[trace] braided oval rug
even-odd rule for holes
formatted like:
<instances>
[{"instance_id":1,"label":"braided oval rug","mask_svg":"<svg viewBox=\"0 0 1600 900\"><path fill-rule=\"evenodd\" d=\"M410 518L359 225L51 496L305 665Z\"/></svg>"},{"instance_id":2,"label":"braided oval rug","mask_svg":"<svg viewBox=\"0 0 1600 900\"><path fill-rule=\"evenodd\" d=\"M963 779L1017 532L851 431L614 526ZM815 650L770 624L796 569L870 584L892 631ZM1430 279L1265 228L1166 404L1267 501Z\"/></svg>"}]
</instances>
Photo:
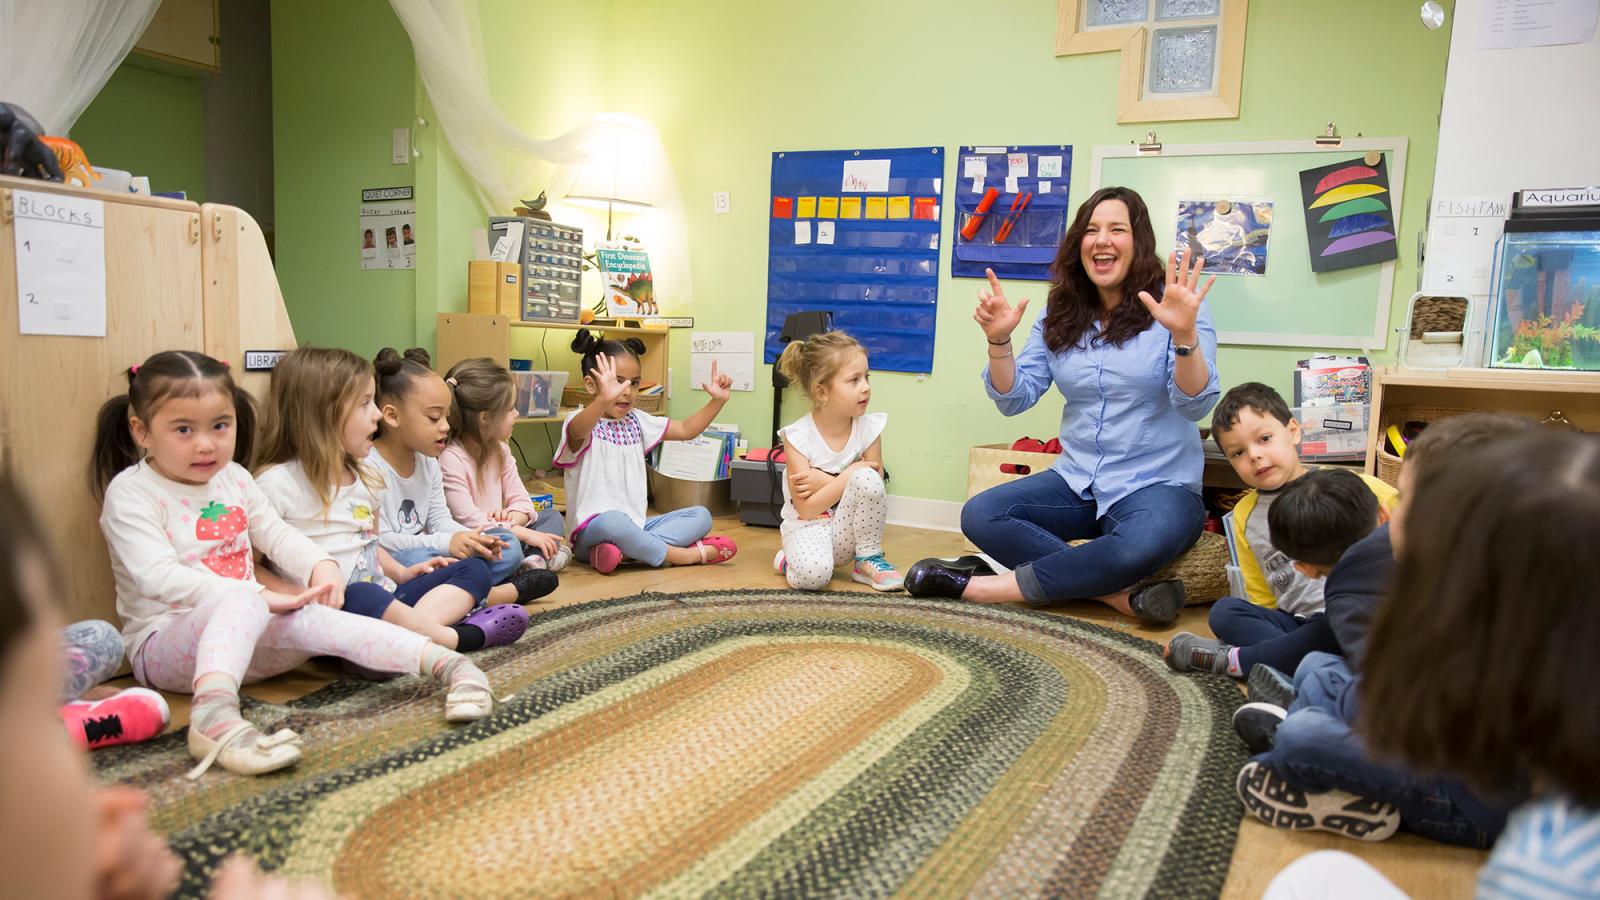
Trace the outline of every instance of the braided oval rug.
<instances>
[{"instance_id":1,"label":"braided oval rug","mask_svg":"<svg viewBox=\"0 0 1600 900\"><path fill-rule=\"evenodd\" d=\"M291 726L305 738L305 758L292 770L252 779L214 769L194 784L182 734L93 754L101 777L141 785L152 794L152 820L187 861L183 893L199 897L219 861L240 850L284 874L318 878L355 897L478 896L882 896L886 895L1217 896L1227 873L1241 813L1232 785L1246 752L1228 724L1242 694L1226 679L1170 673L1152 643L1074 619L1010 608L844 593L738 592L648 594L557 609L536 616L519 644L477 654L500 695L515 694L487 720L453 728L443 721L441 696L431 682L409 677L379 684L342 680L286 705L249 702L246 713L266 731Z\"/></svg>"}]
</instances>

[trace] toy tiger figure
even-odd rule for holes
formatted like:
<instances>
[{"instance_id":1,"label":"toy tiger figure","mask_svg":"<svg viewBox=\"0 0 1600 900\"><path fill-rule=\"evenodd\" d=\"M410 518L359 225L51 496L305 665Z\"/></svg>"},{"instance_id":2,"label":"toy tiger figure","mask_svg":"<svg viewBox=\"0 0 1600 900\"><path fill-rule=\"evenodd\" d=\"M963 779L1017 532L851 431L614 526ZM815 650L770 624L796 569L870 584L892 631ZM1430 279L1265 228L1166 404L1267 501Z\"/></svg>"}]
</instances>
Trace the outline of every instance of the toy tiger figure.
<instances>
[{"instance_id":1,"label":"toy tiger figure","mask_svg":"<svg viewBox=\"0 0 1600 900\"><path fill-rule=\"evenodd\" d=\"M67 183L75 182L84 187L91 187L91 180L98 181L102 178L90 164L82 148L70 139L51 136L44 136L39 139L52 149L58 160Z\"/></svg>"}]
</instances>

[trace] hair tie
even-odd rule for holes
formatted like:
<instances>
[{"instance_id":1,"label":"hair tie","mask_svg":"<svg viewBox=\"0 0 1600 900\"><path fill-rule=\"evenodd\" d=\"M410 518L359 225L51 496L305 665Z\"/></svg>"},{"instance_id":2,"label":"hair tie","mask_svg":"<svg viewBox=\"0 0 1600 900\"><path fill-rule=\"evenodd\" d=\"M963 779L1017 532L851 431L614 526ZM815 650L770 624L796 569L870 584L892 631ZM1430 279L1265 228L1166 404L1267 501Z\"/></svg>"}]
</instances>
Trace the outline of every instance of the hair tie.
<instances>
[{"instance_id":1,"label":"hair tie","mask_svg":"<svg viewBox=\"0 0 1600 900\"><path fill-rule=\"evenodd\" d=\"M219 360L220 364L226 369L231 368L229 361L225 360Z\"/></svg>"},{"instance_id":2,"label":"hair tie","mask_svg":"<svg viewBox=\"0 0 1600 900\"><path fill-rule=\"evenodd\" d=\"M445 383L453 389L458 386L457 379L453 377L445 378Z\"/></svg>"},{"instance_id":3,"label":"hair tie","mask_svg":"<svg viewBox=\"0 0 1600 900\"><path fill-rule=\"evenodd\" d=\"M135 364L130 367L130 376L136 376L142 364Z\"/></svg>"}]
</instances>

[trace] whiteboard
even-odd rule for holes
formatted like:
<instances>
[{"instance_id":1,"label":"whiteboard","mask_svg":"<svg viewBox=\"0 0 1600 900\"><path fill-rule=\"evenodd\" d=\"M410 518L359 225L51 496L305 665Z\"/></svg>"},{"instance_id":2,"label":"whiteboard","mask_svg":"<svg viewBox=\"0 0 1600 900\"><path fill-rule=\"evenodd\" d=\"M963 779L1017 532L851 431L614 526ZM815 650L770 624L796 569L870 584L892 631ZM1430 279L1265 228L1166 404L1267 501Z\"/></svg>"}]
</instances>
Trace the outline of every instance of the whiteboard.
<instances>
[{"instance_id":1,"label":"whiteboard","mask_svg":"<svg viewBox=\"0 0 1600 900\"><path fill-rule=\"evenodd\" d=\"M1225 197L1272 199L1275 206L1265 277L1222 276L1208 294L1220 343L1233 345L1299 347L1377 351L1387 346L1395 262L1322 273L1312 273L1307 247L1299 171L1358 157L1373 149L1387 156L1393 219L1401 221L1406 162L1407 138L1347 138L1337 147L1322 146L1311 140L1163 146L1159 154L1140 154L1133 144L1094 147L1091 192L1109 184L1122 184L1139 192L1149 208L1159 252L1171 248L1176 232L1177 202L1180 198Z\"/></svg>"},{"instance_id":2,"label":"whiteboard","mask_svg":"<svg viewBox=\"0 0 1600 900\"><path fill-rule=\"evenodd\" d=\"M1491 254L1514 190L1600 185L1600 115L1600 35L1582 44L1499 50L1478 50L1480 18L1487 0L1457 0L1451 19L1451 36L1423 268L1424 290L1471 296L1474 340L1468 340L1469 364L1482 364L1482 341L1493 274ZM1482 216L1440 215L1452 208L1490 213Z\"/></svg>"}]
</instances>

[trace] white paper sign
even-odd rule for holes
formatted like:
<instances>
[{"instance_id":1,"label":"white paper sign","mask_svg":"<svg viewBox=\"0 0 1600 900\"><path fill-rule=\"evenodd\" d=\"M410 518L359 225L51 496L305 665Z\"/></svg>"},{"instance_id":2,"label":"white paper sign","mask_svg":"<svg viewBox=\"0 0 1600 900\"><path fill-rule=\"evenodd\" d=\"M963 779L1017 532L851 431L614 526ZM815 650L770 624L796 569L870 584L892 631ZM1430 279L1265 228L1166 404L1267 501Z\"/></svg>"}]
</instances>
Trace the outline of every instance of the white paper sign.
<instances>
[{"instance_id":1,"label":"white paper sign","mask_svg":"<svg viewBox=\"0 0 1600 900\"><path fill-rule=\"evenodd\" d=\"M386 188L363 189L358 223L362 269L415 269L416 233L414 193L411 185ZM508 261L517 261L521 254L509 257Z\"/></svg>"},{"instance_id":2,"label":"white paper sign","mask_svg":"<svg viewBox=\"0 0 1600 900\"><path fill-rule=\"evenodd\" d=\"M1011 175L1005 179L1005 184L1004 193L1011 194L1015 194L1019 193L1019 176Z\"/></svg>"},{"instance_id":3,"label":"white paper sign","mask_svg":"<svg viewBox=\"0 0 1600 900\"><path fill-rule=\"evenodd\" d=\"M987 167L987 160L983 157L964 157L962 177L967 178L976 178L981 179L986 177Z\"/></svg>"},{"instance_id":4,"label":"white paper sign","mask_svg":"<svg viewBox=\"0 0 1600 900\"><path fill-rule=\"evenodd\" d=\"M691 383L696 388L710 380L711 361L716 360L719 373L730 375L733 391L754 391L755 353L754 334L746 332L692 332L691 337Z\"/></svg>"},{"instance_id":5,"label":"white paper sign","mask_svg":"<svg viewBox=\"0 0 1600 900\"><path fill-rule=\"evenodd\" d=\"M1052 182L1047 180L1041 180L1037 182L1037 192L1041 194L1046 194L1051 192Z\"/></svg>"},{"instance_id":6,"label":"white paper sign","mask_svg":"<svg viewBox=\"0 0 1600 900\"><path fill-rule=\"evenodd\" d=\"M106 284L104 238L104 204L96 199L22 191L13 191L19 333L104 337L106 333Z\"/></svg>"},{"instance_id":7,"label":"white paper sign","mask_svg":"<svg viewBox=\"0 0 1600 900\"><path fill-rule=\"evenodd\" d=\"M1466 197L1462 198L1443 198L1434 200L1433 217L1438 219L1449 218L1476 218L1480 217L1503 218L1507 215L1508 201L1483 197Z\"/></svg>"},{"instance_id":8,"label":"white paper sign","mask_svg":"<svg viewBox=\"0 0 1600 900\"><path fill-rule=\"evenodd\" d=\"M983 180L982 178L972 178L970 192L980 194L984 193Z\"/></svg>"},{"instance_id":9,"label":"white paper sign","mask_svg":"<svg viewBox=\"0 0 1600 900\"><path fill-rule=\"evenodd\" d=\"M843 175L841 191L850 193L885 192L889 191L890 169L890 159L864 159L862 160L848 160L843 163Z\"/></svg>"},{"instance_id":10,"label":"white paper sign","mask_svg":"<svg viewBox=\"0 0 1600 900\"><path fill-rule=\"evenodd\" d=\"M1594 36L1600 5L1593 0L1487 0L1479 9L1478 48L1487 50L1583 43Z\"/></svg>"},{"instance_id":11,"label":"white paper sign","mask_svg":"<svg viewBox=\"0 0 1600 900\"><path fill-rule=\"evenodd\" d=\"M831 221L820 221L816 223L816 243L819 245L833 245L835 233L835 222Z\"/></svg>"},{"instance_id":12,"label":"white paper sign","mask_svg":"<svg viewBox=\"0 0 1600 900\"><path fill-rule=\"evenodd\" d=\"M795 233L795 244L799 245L811 243L811 221L798 221L794 223Z\"/></svg>"},{"instance_id":13,"label":"white paper sign","mask_svg":"<svg viewBox=\"0 0 1600 900\"><path fill-rule=\"evenodd\" d=\"M1029 155L1025 153L1012 153L1007 155L1008 175L1015 177L1026 177L1029 172Z\"/></svg>"},{"instance_id":14,"label":"white paper sign","mask_svg":"<svg viewBox=\"0 0 1600 900\"><path fill-rule=\"evenodd\" d=\"M1062 173L1062 156L1039 156L1038 161L1038 168L1037 175L1041 178L1060 178Z\"/></svg>"}]
</instances>

